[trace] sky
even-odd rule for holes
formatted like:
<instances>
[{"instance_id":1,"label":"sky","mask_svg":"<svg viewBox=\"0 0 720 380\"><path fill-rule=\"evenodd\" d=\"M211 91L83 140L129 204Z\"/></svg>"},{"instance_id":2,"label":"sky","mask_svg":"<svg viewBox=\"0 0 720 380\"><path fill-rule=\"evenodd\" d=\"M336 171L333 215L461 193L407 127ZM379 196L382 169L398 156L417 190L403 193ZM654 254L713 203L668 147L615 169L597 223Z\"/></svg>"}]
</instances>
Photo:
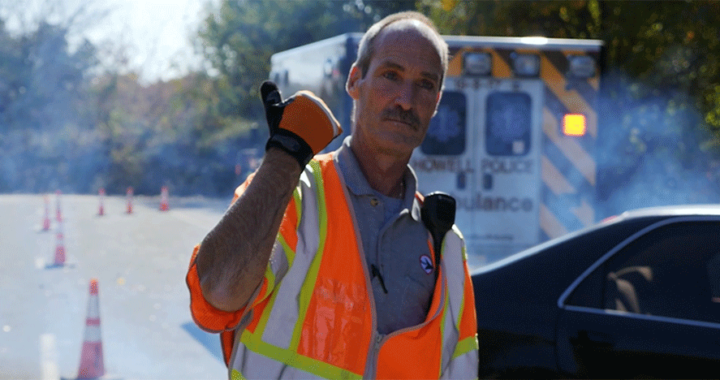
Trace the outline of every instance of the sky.
<instances>
[{"instance_id":1,"label":"sky","mask_svg":"<svg viewBox=\"0 0 720 380\"><path fill-rule=\"evenodd\" d=\"M30 27L39 14L48 14L55 19L60 20L67 19L84 6L86 11L82 13L77 33L73 34L75 42L86 38L102 48L105 58L105 64L111 65L118 61L119 51L123 51L127 61L127 66L140 74L140 79L145 82L170 79L181 76L189 70L200 66L200 59L195 53L189 41L191 35L196 32L205 12L205 3L218 4L217 0L0 0L0 12L8 21L8 28L18 30Z\"/></svg>"}]
</instances>

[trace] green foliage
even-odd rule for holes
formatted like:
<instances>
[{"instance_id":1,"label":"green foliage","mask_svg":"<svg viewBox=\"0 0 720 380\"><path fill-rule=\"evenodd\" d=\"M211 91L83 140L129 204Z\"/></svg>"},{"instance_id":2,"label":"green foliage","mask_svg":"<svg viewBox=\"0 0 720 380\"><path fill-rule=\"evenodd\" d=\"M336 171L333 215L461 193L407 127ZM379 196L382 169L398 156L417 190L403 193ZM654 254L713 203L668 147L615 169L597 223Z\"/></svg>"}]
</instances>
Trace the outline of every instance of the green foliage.
<instances>
[{"instance_id":1,"label":"green foliage","mask_svg":"<svg viewBox=\"0 0 720 380\"><path fill-rule=\"evenodd\" d=\"M267 134L263 108L259 98L259 84L269 77L270 57L274 53L344 33L363 31L384 15L401 10L413 9L414 1L389 2L383 1L299 0L279 3L270 1L246 0L224 0L215 9L211 8L198 33L198 46L212 69L212 76L204 78L201 84L187 88L182 96L197 106L198 118L195 122L202 127L194 130L194 143L198 159L225 162L223 171L237 164L243 167L243 174L248 168L248 161L262 155Z\"/></svg>"},{"instance_id":2,"label":"green foliage","mask_svg":"<svg viewBox=\"0 0 720 380\"><path fill-rule=\"evenodd\" d=\"M172 194L183 195L196 194L217 195L226 194L237 182L234 173L237 150L254 140L247 134L248 126L227 124L222 129L216 121L221 120L213 112L217 99L212 79L204 75L192 75L167 82L158 82L148 86L142 86L134 75L109 74L95 80L92 90L95 94L98 126L103 155L111 158L104 170L102 180L97 186L104 186L109 193L122 193L127 186L132 186L137 194L157 194L161 186L168 186Z\"/></svg>"},{"instance_id":3,"label":"green foliage","mask_svg":"<svg viewBox=\"0 0 720 380\"><path fill-rule=\"evenodd\" d=\"M4 23L0 22L0 163L0 191L30 190L36 191L65 182L74 182L81 178L92 177L97 169L96 147L92 119L85 106L88 80L85 72L96 64L94 47L86 42L72 52L68 50L67 29L43 22L33 32L17 37L8 34Z\"/></svg>"},{"instance_id":4,"label":"green foliage","mask_svg":"<svg viewBox=\"0 0 720 380\"><path fill-rule=\"evenodd\" d=\"M561 38L598 38L600 30L600 12L597 0L589 1L551 1L547 2L509 1L473 1L445 0L441 1L421 0L418 4L418 9L432 17L442 34L459 35L505 36L521 36L538 35Z\"/></svg>"},{"instance_id":5,"label":"green foliage","mask_svg":"<svg viewBox=\"0 0 720 380\"><path fill-rule=\"evenodd\" d=\"M258 90L260 83L269 77L270 57L273 53L344 33L362 31L382 15L401 9L410 9L414 4L410 2L365 1L299 0L279 3L270 1L247 0L221 1L218 9L211 9L199 32L203 54L216 72L214 90L218 95L215 111L220 119L222 128L237 124L234 119L262 120L264 116ZM254 125L246 122L247 127Z\"/></svg>"}]
</instances>

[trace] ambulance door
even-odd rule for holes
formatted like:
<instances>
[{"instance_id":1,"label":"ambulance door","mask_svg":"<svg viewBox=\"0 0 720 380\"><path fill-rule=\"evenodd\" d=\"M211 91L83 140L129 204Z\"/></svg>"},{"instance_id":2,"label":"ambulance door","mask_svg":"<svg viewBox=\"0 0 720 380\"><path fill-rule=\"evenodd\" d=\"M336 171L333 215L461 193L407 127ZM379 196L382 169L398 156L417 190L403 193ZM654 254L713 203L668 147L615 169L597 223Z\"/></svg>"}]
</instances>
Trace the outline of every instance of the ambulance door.
<instances>
[{"instance_id":1,"label":"ambulance door","mask_svg":"<svg viewBox=\"0 0 720 380\"><path fill-rule=\"evenodd\" d=\"M470 144L475 139L470 117L473 113L472 92L468 89L460 89L455 86L455 81L449 78L445 82L445 86L439 107L436 114L432 119L423 143L413 153L411 164L418 178L420 192L425 195L431 192L440 191L447 193L458 199L469 197L473 192L474 179L472 169L475 148ZM455 222L461 229L468 228L472 225L472 214L458 207Z\"/></svg>"},{"instance_id":2,"label":"ambulance door","mask_svg":"<svg viewBox=\"0 0 720 380\"><path fill-rule=\"evenodd\" d=\"M538 243L540 185L541 187L540 157L541 149L543 84L540 79L486 79L472 82L474 110L472 123L479 128L473 137L473 167L476 173L473 185L474 193L460 202L458 207L473 214L472 221L473 231L467 242L468 251L480 256L480 262L490 263Z\"/></svg>"}]
</instances>

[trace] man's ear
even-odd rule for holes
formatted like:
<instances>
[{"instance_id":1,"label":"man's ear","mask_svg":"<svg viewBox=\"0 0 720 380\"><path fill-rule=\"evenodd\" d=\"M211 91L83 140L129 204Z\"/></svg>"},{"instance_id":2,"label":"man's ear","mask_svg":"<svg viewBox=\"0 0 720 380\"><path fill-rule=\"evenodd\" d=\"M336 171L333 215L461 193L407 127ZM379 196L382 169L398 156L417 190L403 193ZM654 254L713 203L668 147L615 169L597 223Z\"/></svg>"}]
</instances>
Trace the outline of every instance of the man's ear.
<instances>
[{"instance_id":1,"label":"man's ear","mask_svg":"<svg viewBox=\"0 0 720 380\"><path fill-rule=\"evenodd\" d=\"M353 100L357 100L359 97L358 81L362 78L362 74L360 69L354 64L353 64L350 71L346 84L346 90Z\"/></svg>"}]
</instances>

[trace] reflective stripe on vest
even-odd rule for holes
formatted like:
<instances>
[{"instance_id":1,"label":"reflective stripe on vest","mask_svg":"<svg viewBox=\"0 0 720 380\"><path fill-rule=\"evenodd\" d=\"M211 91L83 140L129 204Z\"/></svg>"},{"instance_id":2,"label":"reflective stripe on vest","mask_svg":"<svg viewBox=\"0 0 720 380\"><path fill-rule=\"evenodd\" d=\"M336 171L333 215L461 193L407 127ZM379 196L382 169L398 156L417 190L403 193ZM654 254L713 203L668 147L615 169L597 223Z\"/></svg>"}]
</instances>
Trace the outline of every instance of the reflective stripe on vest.
<instances>
[{"instance_id":1,"label":"reflective stripe on vest","mask_svg":"<svg viewBox=\"0 0 720 380\"><path fill-rule=\"evenodd\" d=\"M441 314L432 324L427 321L418 328L419 335L425 335L428 330L440 329L437 342L429 342L425 341L413 344L414 338L406 333L398 336L391 334L383 346L383 351L393 351L402 352L402 358L414 357L420 359L416 361L407 360L407 364L403 365L397 364L398 356L392 356L387 359L391 366L383 369L383 357L379 358L378 378L438 378L446 374L449 368L455 368L456 378L466 378L468 374L467 368L474 368L470 373L472 379L476 377L477 361L471 363L468 367L466 362L453 360L458 348L458 343L460 320L464 303L464 289L465 283L457 280L464 278L464 243L458 229L454 225L452 230L448 232L443 240L441 259L442 267L438 281L442 286L433 293L433 304L430 309L429 317L442 304ZM468 347L477 355L477 340L473 336ZM442 348L438 353L427 347ZM460 347L461 351L465 353L465 347ZM448 283L448 279L456 279ZM465 365L460 368L461 363Z\"/></svg>"},{"instance_id":2,"label":"reflective stripe on vest","mask_svg":"<svg viewBox=\"0 0 720 380\"><path fill-rule=\"evenodd\" d=\"M464 283L456 279L465 279L462 238L456 230L447 234L443 248L442 268L433 302L428 318L423 324L390 334L375 347L377 333L372 330L374 314L367 283L369 279L363 258L358 248L359 243L339 172L335 167L331 153L317 157L306 166L294 195L298 216L297 237L279 234L269 265L281 280L270 296L255 306L239 326L229 370L232 379L249 378L363 378L368 358L377 360L376 364L369 364L379 378L418 377L435 379L449 371L460 375L467 355L458 354L459 319L462 315ZM294 251L285 240L298 239ZM266 279L275 281L275 275L266 274ZM282 277L282 268L288 272Z\"/></svg>"},{"instance_id":3,"label":"reflective stripe on vest","mask_svg":"<svg viewBox=\"0 0 720 380\"><path fill-rule=\"evenodd\" d=\"M439 376L446 370L455 353L460 332L459 327L463 313L464 301L464 282L454 281L447 281L448 279L459 278L464 278L464 266L463 259L465 254L463 241L460 232L455 225L446 235L443 242L442 264L446 274L445 278L448 293L449 305L445 310L446 316L443 334L445 338L445 344L442 359L442 371Z\"/></svg>"}]
</instances>

